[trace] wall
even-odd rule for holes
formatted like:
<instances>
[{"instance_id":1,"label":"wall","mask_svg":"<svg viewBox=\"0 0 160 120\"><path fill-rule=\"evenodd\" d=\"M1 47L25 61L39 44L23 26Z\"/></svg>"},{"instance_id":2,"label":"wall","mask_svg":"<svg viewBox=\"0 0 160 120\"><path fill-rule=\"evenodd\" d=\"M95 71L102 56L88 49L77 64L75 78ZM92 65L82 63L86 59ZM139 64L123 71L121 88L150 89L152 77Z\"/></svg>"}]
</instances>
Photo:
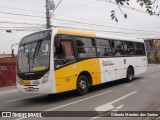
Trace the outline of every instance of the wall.
<instances>
[{"instance_id":1,"label":"wall","mask_svg":"<svg viewBox=\"0 0 160 120\"><path fill-rule=\"evenodd\" d=\"M16 58L8 57L10 58L0 58L0 87L12 86L16 84Z\"/></svg>"}]
</instances>

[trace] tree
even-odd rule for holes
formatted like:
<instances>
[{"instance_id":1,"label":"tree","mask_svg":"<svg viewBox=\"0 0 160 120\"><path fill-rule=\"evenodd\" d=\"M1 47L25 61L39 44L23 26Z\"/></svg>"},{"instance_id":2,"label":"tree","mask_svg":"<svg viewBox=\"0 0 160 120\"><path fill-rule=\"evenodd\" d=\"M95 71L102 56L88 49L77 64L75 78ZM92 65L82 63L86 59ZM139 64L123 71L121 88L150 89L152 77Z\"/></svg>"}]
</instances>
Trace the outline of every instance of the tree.
<instances>
[{"instance_id":1,"label":"tree","mask_svg":"<svg viewBox=\"0 0 160 120\"><path fill-rule=\"evenodd\" d=\"M150 15L155 15L160 16L160 8L159 4L160 0L137 0L137 2L142 8L146 10L146 12ZM127 16L127 12L126 14L122 9L122 7L126 5L129 6L129 2L132 0L115 0L116 5L117 3L118 10L120 10L120 11L126 20ZM117 10L117 9L111 11L111 16L112 20L116 20L114 21L118 22L118 20L115 14Z\"/></svg>"}]
</instances>

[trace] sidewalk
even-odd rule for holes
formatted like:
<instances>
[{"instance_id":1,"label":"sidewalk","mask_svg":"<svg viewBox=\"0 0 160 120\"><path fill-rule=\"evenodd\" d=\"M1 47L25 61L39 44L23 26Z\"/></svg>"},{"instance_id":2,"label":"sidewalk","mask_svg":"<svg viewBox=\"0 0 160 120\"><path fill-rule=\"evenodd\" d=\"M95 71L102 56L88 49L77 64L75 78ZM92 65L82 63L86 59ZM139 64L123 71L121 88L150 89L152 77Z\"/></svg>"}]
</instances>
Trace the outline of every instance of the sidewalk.
<instances>
[{"instance_id":1,"label":"sidewalk","mask_svg":"<svg viewBox=\"0 0 160 120\"><path fill-rule=\"evenodd\" d=\"M17 89L17 87L15 86L9 86L7 87L0 87L0 92L13 90Z\"/></svg>"},{"instance_id":2,"label":"sidewalk","mask_svg":"<svg viewBox=\"0 0 160 120\"><path fill-rule=\"evenodd\" d=\"M156 66L160 67L160 64L148 64L148 67L158 67Z\"/></svg>"}]
</instances>

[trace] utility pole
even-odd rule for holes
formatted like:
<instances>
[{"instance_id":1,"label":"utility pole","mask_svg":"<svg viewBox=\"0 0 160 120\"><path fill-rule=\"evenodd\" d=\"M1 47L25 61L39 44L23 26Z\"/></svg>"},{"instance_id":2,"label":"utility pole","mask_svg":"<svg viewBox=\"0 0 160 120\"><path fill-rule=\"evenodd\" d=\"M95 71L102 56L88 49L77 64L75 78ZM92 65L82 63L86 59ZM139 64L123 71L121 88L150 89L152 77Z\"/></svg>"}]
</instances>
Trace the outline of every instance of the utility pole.
<instances>
[{"instance_id":1,"label":"utility pole","mask_svg":"<svg viewBox=\"0 0 160 120\"><path fill-rule=\"evenodd\" d=\"M49 29L51 28L50 15L50 10L54 10L55 6L54 1L52 0L46 0L46 28Z\"/></svg>"},{"instance_id":2,"label":"utility pole","mask_svg":"<svg viewBox=\"0 0 160 120\"><path fill-rule=\"evenodd\" d=\"M49 1L50 0L46 0L46 27L47 29L51 28L50 19L50 14L49 5L48 7L49 3L48 5Z\"/></svg>"}]
</instances>

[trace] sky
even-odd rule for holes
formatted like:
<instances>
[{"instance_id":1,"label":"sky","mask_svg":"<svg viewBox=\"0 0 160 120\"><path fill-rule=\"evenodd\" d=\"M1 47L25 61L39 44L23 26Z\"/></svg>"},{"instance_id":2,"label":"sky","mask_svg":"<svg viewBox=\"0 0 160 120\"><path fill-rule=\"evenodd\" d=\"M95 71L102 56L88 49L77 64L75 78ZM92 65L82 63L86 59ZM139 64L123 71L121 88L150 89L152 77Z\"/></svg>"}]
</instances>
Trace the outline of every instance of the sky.
<instances>
[{"instance_id":1,"label":"sky","mask_svg":"<svg viewBox=\"0 0 160 120\"><path fill-rule=\"evenodd\" d=\"M99 32L101 32L105 34L109 34L123 36L138 38L160 38L160 29L159 31L160 25L160 17L155 16L151 16L145 13L135 11L135 10L128 9L121 7L123 12L127 13L127 19L125 19L119 9L117 9L117 6L111 3L106 2L110 0L62 0L62 1L57 8L52 16L51 21L54 26L60 26L73 28L93 30ZM11 46L16 43L19 43L24 36L39 30L45 29L46 20L45 17L45 0L0 0L0 54L7 53L11 53ZM138 9L141 11L145 11L136 2L136 0L131 0L129 7ZM118 19L118 23L111 19L111 10L116 10L116 15ZM12 29L12 33L6 33L5 29ZM54 0L56 6L60 0ZM13 48L18 49L18 45Z\"/></svg>"}]
</instances>

